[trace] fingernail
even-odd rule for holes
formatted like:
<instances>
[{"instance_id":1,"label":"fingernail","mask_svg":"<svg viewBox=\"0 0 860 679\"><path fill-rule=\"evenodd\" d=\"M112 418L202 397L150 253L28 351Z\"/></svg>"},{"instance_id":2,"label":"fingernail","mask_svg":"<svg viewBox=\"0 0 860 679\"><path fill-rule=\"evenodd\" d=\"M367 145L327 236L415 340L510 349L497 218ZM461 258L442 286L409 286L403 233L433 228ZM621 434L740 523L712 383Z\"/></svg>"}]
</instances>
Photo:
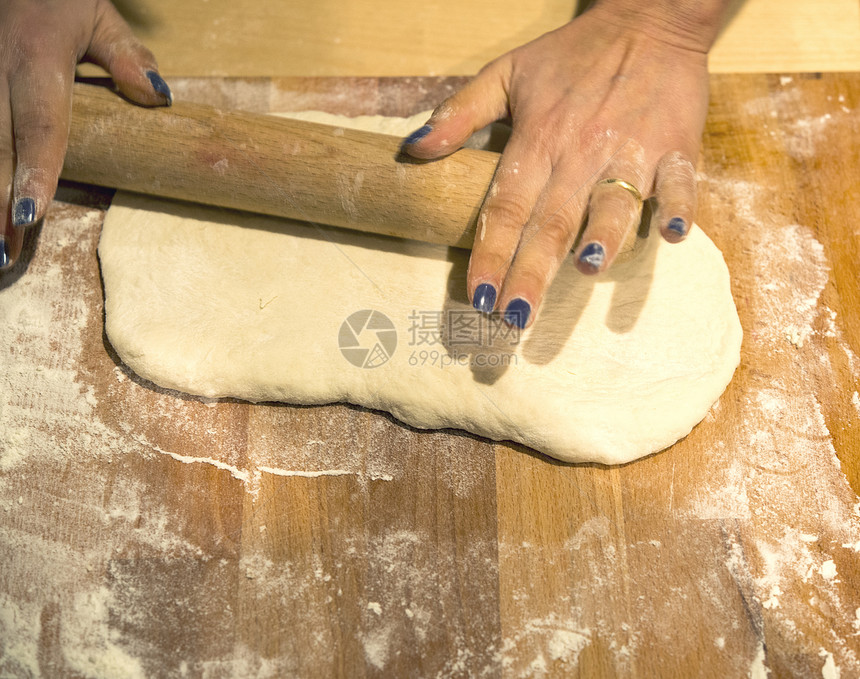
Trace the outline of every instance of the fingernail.
<instances>
[{"instance_id":1,"label":"fingernail","mask_svg":"<svg viewBox=\"0 0 860 679\"><path fill-rule=\"evenodd\" d=\"M7 250L6 241L0 236L0 271L1 271L11 266L12 260Z\"/></svg>"},{"instance_id":2,"label":"fingernail","mask_svg":"<svg viewBox=\"0 0 860 679\"><path fill-rule=\"evenodd\" d=\"M520 329L524 328L528 320L530 314L531 308L528 302L520 298L514 298L507 306L504 317L506 323L513 326L519 327Z\"/></svg>"},{"instance_id":3,"label":"fingernail","mask_svg":"<svg viewBox=\"0 0 860 679\"><path fill-rule=\"evenodd\" d=\"M416 143L422 139L433 130L430 125L424 125L413 132L404 139L403 144L406 145L410 145Z\"/></svg>"},{"instance_id":4,"label":"fingernail","mask_svg":"<svg viewBox=\"0 0 860 679\"><path fill-rule=\"evenodd\" d=\"M586 245L582 251L578 261L594 269L595 272L599 270L605 259L605 251L603 247L600 243L593 242Z\"/></svg>"},{"instance_id":5,"label":"fingernail","mask_svg":"<svg viewBox=\"0 0 860 679\"><path fill-rule=\"evenodd\" d=\"M686 235L687 231L687 226L685 222L682 218L676 217L670 220L667 227L669 231L671 231L677 234L682 237Z\"/></svg>"},{"instance_id":6,"label":"fingernail","mask_svg":"<svg viewBox=\"0 0 860 679\"><path fill-rule=\"evenodd\" d=\"M159 94L165 97L167 100L168 105L172 104L173 98L171 90L163 78L154 70L146 71L146 75L150 82L154 91Z\"/></svg>"},{"instance_id":7,"label":"fingernail","mask_svg":"<svg viewBox=\"0 0 860 679\"><path fill-rule=\"evenodd\" d=\"M22 197L15 201L12 212L12 220L13 226L19 227L28 225L35 222L36 208L34 199L29 197Z\"/></svg>"},{"instance_id":8,"label":"fingernail","mask_svg":"<svg viewBox=\"0 0 860 679\"><path fill-rule=\"evenodd\" d=\"M475 291L473 298L473 308L484 313L491 313L494 309L497 293L495 287L487 282L478 286Z\"/></svg>"}]
</instances>

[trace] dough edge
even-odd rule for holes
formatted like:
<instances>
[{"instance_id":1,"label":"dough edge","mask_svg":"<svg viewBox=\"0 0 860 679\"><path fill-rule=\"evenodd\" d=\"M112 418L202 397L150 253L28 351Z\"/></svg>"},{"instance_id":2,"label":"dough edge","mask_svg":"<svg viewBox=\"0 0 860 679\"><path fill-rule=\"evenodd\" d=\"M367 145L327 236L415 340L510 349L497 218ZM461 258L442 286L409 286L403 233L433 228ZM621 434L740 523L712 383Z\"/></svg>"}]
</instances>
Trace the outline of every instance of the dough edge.
<instances>
[{"instance_id":1,"label":"dough edge","mask_svg":"<svg viewBox=\"0 0 860 679\"><path fill-rule=\"evenodd\" d=\"M662 450L688 434L706 415L728 385L739 362L742 331L731 294L728 270L720 252L698 228L694 228L691 239L703 238L718 259L723 290L719 301L723 307L713 315L720 323L718 345L706 383L679 396L675 413L668 414L646 407L632 407L629 415L643 433L663 427L659 434L643 434L636 442L627 438L628 428L616 426L610 422L587 433L580 429L571 436L560 435L546 415L547 408L535 408L516 423L512 430L510 418L485 410L486 417L472 418L459 416L455 408L429 408L420 383L412 393L401 388L393 396L389 389L346 382L336 386L314 383L312 377L303 385L298 377L290 383L283 383L262 374L250 379L245 375L224 375L213 380L181 369L179 362L153 352L146 332L141 334L139 324L126 322L125 305L118 281L124 265L113 255L122 251L123 244L111 244L109 225L123 219L135 219L126 204L163 209L164 202L118 195L106 221L99 250L105 284L106 334L122 360L138 375L162 387L212 398L232 397L254 402L278 401L297 404L321 404L345 402L389 412L402 422L420 429L459 428L495 441L514 441L564 461L622 464ZM575 419L579 422L602 422L601 404L588 403ZM382 117L362 117L365 127L374 128ZM351 124L341 117L327 116L327 122ZM403 121L410 129L423 114ZM302 113L302 117L314 119L314 114ZM390 133L401 133L395 126Z\"/></svg>"},{"instance_id":2,"label":"dough edge","mask_svg":"<svg viewBox=\"0 0 860 679\"><path fill-rule=\"evenodd\" d=\"M307 405L347 402L369 408L387 411L406 424L421 429L460 429L497 441L513 441L566 462L592 462L610 465L626 463L664 449L685 436L701 421L726 388L739 362L742 331L730 293L728 271L720 255L725 290L723 300L731 305L730 313L720 316L718 350L711 367L713 371L698 388L681 394L670 422L660 411L649 409L647 402L629 412L629 418L638 420L641 432L653 432L635 441L627 437L632 426L619 427L611 422L591 430L580 429L569 435L559 435L545 406L534 408L531 413L520 418L512 432L509 419L489 408L487 418L459 417L455 408L428 409L424 385L413 384L414 389L399 387L394 395L383 379L381 385L333 384L329 381L314 382L311 374L282 382L278 376L259 374L255 376L225 373L214 378L183 370L183 358L152 351L152 328L141 333L139 322L126 323L128 297L114 281L123 275L124 263L116 250L111 252L111 228L106 228L99 249L105 286L106 334L122 361L137 374L161 387L211 398L237 398L257 403L274 401ZM601 404L588 403L575 418L578 423L606 420ZM145 213L138 212L136 217L122 205L124 198L119 196L110 220L135 220ZM370 371L374 377L382 374L384 367ZM445 389L444 383L433 388Z\"/></svg>"}]
</instances>

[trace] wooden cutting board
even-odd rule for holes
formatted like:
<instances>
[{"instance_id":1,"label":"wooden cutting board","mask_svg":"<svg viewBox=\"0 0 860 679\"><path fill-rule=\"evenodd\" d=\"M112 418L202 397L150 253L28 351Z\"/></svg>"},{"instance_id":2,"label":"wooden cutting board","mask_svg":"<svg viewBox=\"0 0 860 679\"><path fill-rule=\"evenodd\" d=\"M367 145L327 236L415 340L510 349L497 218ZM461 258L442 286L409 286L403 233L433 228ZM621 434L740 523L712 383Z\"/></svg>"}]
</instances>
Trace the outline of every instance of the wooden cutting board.
<instances>
[{"instance_id":1,"label":"wooden cutting board","mask_svg":"<svg viewBox=\"0 0 860 679\"><path fill-rule=\"evenodd\" d=\"M660 454L623 467L561 464L519 446L493 443L457 431L420 432L379 413L351 406L295 407L200 399L156 388L123 368L105 337L96 244L111 193L91 187L64 185L22 266L0 280L0 639L0 676L94 676L704 676L860 676L860 394L860 201L855 176L860 160L860 75L719 76L712 79L712 102L700 168L699 222L725 254L745 335L741 365L722 400L687 438ZM455 79L302 79L172 80L176 96L261 111L318 108L340 113L408 114L433 105L460 83ZM678 351L696 338L678 337Z\"/></svg>"}]
</instances>

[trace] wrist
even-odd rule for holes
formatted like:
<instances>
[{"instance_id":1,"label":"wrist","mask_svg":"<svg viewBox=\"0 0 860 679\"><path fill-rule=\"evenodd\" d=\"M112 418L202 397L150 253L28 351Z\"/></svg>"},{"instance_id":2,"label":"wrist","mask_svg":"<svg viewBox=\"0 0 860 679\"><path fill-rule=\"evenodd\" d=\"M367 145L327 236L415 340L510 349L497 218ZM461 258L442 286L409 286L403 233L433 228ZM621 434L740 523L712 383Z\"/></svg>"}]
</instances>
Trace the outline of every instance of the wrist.
<instances>
[{"instance_id":1,"label":"wrist","mask_svg":"<svg viewBox=\"0 0 860 679\"><path fill-rule=\"evenodd\" d=\"M639 0L597 0L589 11L599 15L602 20L620 27L641 32L681 48L699 52L706 54L714 43L722 25L730 0L654 0L650 2Z\"/></svg>"}]
</instances>

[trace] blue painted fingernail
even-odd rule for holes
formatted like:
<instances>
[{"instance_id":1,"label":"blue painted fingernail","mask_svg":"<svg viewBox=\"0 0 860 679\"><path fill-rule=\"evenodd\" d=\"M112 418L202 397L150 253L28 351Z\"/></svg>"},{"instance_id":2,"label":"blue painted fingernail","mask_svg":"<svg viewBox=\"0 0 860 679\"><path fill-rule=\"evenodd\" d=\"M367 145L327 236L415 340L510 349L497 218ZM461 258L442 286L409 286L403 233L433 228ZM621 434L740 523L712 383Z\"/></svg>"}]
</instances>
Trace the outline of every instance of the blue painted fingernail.
<instances>
[{"instance_id":1,"label":"blue painted fingernail","mask_svg":"<svg viewBox=\"0 0 860 679\"><path fill-rule=\"evenodd\" d=\"M173 98L171 90L163 78L154 70L146 71L146 75L150 82L154 91L159 94L165 97L167 100L168 105L173 103Z\"/></svg>"},{"instance_id":2,"label":"blue painted fingernail","mask_svg":"<svg viewBox=\"0 0 860 679\"><path fill-rule=\"evenodd\" d=\"M494 309L497 293L495 287L487 282L478 286L475 291L473 298L473 308L484 313L491 313Z\"/></svg>"},{"instance_id":3,"label":"blue painted fingernail","mask_svg":"<svg viewBox=\"0 0 860 679\"><path fill-rule=\"evenodd\" d=\"M514 298L508 305L505 311L504 318L505 322L513 326L524 328L528 320L530 314L531 308L528 302L520 298Z\"/></svg>"},{"instance_id":4,"label":"blue painted fingernail","mask_svg":"<svg viewBox=\"0 0 860 679\"><path fill-rule=\"evenodd\" d=\"M424 125L413 132L404 139L403 144L406 145L410 145L416 143L422 139L433 130L430 125Z\"/></svg>"},{"instance_id":5,"label":"blue painted fingernail","mask_svg":"<svg viewBox=\"0 0 860 679\"><path fill-rule=\"evenodd\" d=\"M15 201L12 212L12 220L13 226L19 227L29 225L35 221L36 212L36 208L34 199L29 197L22 197Z\"/></svg>"},{"instance_id":6,"label":"blue painted fingernail","mask_svg":"<svg viewBox=\"0 0 860 679\"><path fill-rule=\"evenodd\" d=\"M593 242L586 245L582 251L579 260L581 263L585 264L594 269L595 272L599 270L605 259L605 251L603 247L600 243Z\"/></svg>"},{"instance_id":7,"label":"blue painted fingernail","mask_svg":"<svg viewBox=\"0 0 860 679\"><path fill-rule=\"evenodd\" d=\"M11 266L12 260L7 249L7 245L5 240L0 236L0 270L3 270Z\"/></svg>"},{"instance_id":8,"label":"blue painted fingernail","mask_svg":"<svg viewBox=\"0 0 860 679\"><path fill-rule=\"evenodd\" d=\"M677 234L682 237L686 235L687 231L687 226L685 222L682 218L676 217L670 220L667 227L669 230Z\"/></svg>"}]
</instances>

